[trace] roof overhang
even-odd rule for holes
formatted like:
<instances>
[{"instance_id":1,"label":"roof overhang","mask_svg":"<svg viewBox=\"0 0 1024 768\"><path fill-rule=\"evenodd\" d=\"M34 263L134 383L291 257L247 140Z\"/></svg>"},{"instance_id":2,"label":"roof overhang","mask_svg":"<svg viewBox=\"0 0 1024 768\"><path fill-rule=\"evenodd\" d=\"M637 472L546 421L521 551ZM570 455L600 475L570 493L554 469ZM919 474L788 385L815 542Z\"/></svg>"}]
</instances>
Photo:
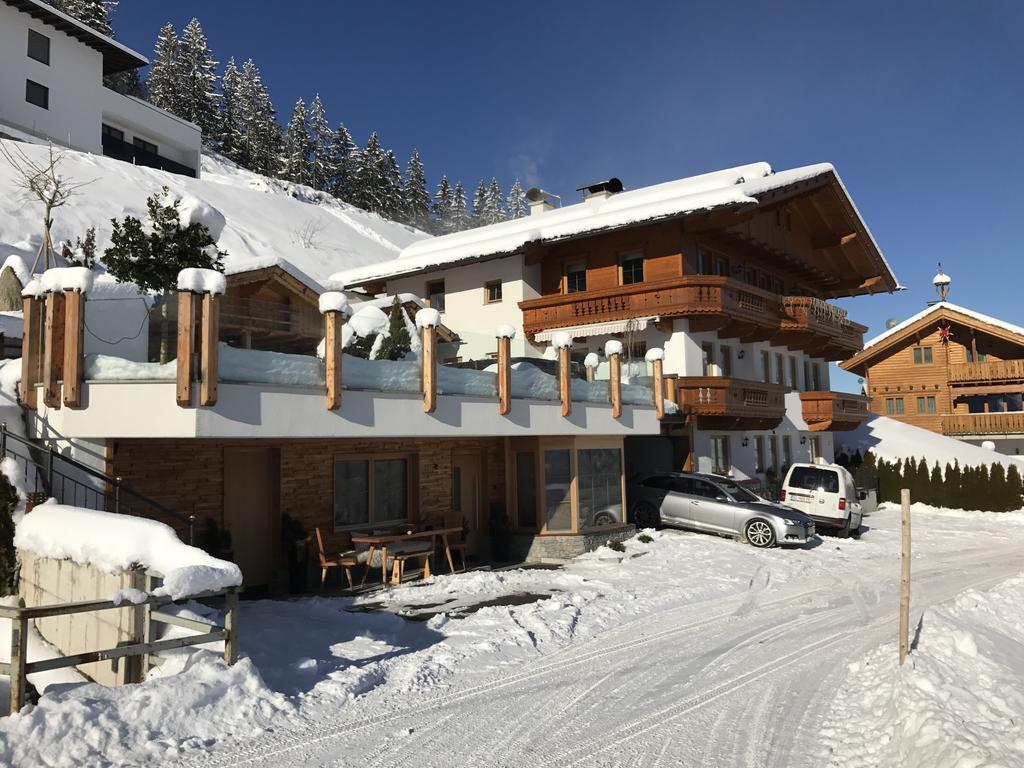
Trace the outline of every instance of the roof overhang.
<instances>
[{"instance_id":1,"label":"roof overhang","mask_svg":"<svg viewBox=\"0 0 1024 768\"><path fill-rule=\"evenodd\" d=\"M103 55L103 74L108 75L149 65L147 58L107 36L100 33L74 18L51 6L38 0L4 0L7 4L72 37Z\"/></svg>"}]
</instances>

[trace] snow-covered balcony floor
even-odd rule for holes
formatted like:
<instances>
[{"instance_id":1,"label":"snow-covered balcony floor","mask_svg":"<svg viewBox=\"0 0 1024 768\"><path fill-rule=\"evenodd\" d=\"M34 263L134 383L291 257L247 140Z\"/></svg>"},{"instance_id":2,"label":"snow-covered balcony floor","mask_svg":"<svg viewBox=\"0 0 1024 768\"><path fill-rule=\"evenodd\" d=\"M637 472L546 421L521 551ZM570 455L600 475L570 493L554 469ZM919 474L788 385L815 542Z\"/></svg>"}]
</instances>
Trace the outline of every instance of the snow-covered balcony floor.
<instances>
[{"instance_id":1,"label":"snow-covered balcony floor","mask_svg":"<svg viewBox=\"0 0 1024 768\"><path fill-rule=\"evenodd\" d=\"M422 437L656 435L661 431L654 407L623 405L620 419L613 418L610 404L574 402L570 416L562 418L560 402L514 398L509 415L501 416L495 398L454 395L439 395L435 412L426 415L420 394L345 389L340 410L327 411L322 387L288 387L279 385L220 383L216 406L183 408L175 403L175 381L88 381L82 385L82 408L50 408L44 405L41 387L34 422L35 436L56 434L68 438L265 438Z\"/></svg>"}]
</instances>

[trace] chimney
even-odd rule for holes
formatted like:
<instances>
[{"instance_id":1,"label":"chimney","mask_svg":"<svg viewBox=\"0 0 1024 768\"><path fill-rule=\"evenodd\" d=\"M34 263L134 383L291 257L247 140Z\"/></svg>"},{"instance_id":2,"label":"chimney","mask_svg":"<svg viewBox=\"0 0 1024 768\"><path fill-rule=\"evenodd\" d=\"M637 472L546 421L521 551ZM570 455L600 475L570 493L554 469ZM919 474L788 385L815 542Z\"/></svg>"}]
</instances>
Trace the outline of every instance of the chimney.
<instances>
[{"instance_id":1,"label":"chimney","mask_svg":"<svg viewBox=\"0 0 1024 768\"><path fill-rule=\"evenodd\" d=\"M609 198L613 195L623 191L623 183L617 178L613 177L607 180L585 185L578 187L576 191L584 192L584 201L599 201Z\"/></svg>"},{"instance_id":2,"label":"chimney","mask_svg":"<svg viewBox=\"0 0 1024 768\"><path fill-rule=\"evenodd\" d=\"M525 194L530 210L530 216L539 215L552 210L558 207L554 201L559 199L558 196L547 192L537 187L531 187Z\"/></svg>"}]
</instances>

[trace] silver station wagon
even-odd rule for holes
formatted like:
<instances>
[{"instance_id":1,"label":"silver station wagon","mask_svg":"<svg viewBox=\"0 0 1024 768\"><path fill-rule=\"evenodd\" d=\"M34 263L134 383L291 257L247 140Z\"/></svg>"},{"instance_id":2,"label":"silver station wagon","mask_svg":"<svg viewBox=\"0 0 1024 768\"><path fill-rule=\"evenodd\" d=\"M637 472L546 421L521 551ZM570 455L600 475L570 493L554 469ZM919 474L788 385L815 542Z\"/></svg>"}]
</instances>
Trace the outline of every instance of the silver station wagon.
<instances>
[{"instance_id":1,"label":"silver station wagon","mask_svg":"<svg viewBox=\"0 0 1024 768\"><path fill-rule=\"evenodd\" d=\"M638 528L665 526L679 527L704 532L741 537L755 547L763 548L783 544L803 544L815 537L815 524L807 515L795 509L768 501L745 489L729 478L715 475L688 473L650 474L641 480L636 489L636 496L631 509L633 520Z\"/></svg>"}]
</instances>

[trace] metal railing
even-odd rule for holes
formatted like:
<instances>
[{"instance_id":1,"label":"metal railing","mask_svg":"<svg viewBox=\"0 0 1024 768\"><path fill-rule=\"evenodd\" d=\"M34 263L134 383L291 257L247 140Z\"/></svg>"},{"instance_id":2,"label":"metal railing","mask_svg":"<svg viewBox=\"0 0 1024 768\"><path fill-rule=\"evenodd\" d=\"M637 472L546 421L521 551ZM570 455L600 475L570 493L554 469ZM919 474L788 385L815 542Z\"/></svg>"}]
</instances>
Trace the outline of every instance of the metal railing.
<instances>
[{"instance_id":1,"label":"metal railing","mask_svg":"<svg viewBox=\"0 0 1024 768\"><path fill-rule=\"evenodd\" d=\"M114 477L99 471L80 461L58 453L52 445L44 448L10 431L5 423L0 423L0 458L11 458L20 464L26 478L34 478L35 484L61 503L101 511L156 518L173 525L179 534L185 532L189 544L195 544L195 515L177 512L127 486L120 477ZM98 482L101 486L85 482L75 477L75 473ZM24 451L13 450L14 445L20 445Z\"/></svg>"}]
</instances>

